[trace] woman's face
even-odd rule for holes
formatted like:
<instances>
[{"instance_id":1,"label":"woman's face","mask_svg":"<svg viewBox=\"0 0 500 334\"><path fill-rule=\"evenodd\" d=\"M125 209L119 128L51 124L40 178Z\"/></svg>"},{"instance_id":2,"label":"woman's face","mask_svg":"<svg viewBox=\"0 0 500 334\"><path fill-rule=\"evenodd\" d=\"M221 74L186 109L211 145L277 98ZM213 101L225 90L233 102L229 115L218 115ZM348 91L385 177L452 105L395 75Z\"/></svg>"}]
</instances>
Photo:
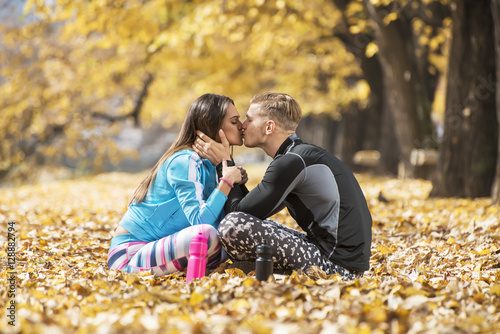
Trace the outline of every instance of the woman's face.
<instances>
[{"instance_id":1,"label":"woman's face","mask_svg":"<svg viewBox=\"0 0 500 334\"><path fill-rule=\"evenodd\" d=\"M227 139L231 145L235 145L240 146L243 144L242 137L242 124L239 119L240 117L238 112L235 106L230 102L227 109L226 114L222 123L222 129L224 132ZM221 138L217 138L219 142Z\"/></svg>"}]
</instances>

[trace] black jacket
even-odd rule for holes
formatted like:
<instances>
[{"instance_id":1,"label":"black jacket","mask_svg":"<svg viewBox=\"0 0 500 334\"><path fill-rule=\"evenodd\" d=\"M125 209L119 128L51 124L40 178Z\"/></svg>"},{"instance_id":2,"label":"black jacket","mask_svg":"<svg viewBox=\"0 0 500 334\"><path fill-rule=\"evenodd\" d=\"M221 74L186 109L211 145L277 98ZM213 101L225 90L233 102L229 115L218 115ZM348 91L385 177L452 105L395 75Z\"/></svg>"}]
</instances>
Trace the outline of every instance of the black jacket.
<instances>
[{"instance_id":1,"label":"black jacket","mask_svg":"<svg viewBox=\"0 0 500 334\"><path fill-rule=\"evenodd\" d=\"M364 271L369 269L369 261L371 253L372 219L365 198L359 185L351 171L338 159L322 148L302 142L294 133L282 144L273 160L268 167L262 180L249 194L244 187L233 187L224 208L226 213L237 211L248 213L261 219L265 219L278 212L286 205L290 214L307 234L307 239L319 247L322 253L334 263L352 271Z\"/></svg>"}]
</instances>

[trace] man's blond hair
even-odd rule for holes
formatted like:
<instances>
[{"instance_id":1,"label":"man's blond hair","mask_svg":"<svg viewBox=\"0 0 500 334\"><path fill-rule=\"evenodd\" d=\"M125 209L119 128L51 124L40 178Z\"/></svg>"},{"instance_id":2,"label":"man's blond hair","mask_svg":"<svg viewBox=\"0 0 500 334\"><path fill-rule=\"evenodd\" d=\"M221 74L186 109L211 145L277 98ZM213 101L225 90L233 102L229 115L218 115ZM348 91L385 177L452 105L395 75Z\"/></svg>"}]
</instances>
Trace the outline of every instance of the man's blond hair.
<instances>
[{"instance_id":1,"label":"man's blond hair","mask_svg":"<svg viewBox=\"0 0 500 334\"><path fill-rule=\"evenodd\" d=\"M302 113L300 105L290 95L283 93L275 93L269 92L267 93L261 93L256 95L251 99L250 104L254 104L259 105L261 114L268 117L280 125L286 130L290 130L295 131L300 121Z\"/></svg>"}]
</instances>

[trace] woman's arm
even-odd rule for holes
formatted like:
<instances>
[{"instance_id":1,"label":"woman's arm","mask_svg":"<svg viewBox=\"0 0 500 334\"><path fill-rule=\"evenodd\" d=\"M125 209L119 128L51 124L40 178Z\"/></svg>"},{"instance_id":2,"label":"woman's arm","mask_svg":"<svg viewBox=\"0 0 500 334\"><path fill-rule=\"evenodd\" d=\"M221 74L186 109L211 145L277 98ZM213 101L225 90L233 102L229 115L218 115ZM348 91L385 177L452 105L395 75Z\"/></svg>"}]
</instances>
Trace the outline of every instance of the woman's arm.
<instances>
[{"instance_id":1,"label":"woman's arm","mask_svg":"<svg viewBox=\"0 0 500 334\"><path fill-rule=\"evenodd\" d=\"M187 219L192 225L203 224L215 225L226 201L231 188L231 184L237 183L241 178L240 171L235 167L227 167L223 168L223 178L229 182L220 179L217 186L207 199L204 194L205 185L201 181L208 178L210 172L206 170L202 160L194 151L192 154L184 154L174 157L167 167L167 181L173 188L177 199Z\"/></svg>"}]
</instances>

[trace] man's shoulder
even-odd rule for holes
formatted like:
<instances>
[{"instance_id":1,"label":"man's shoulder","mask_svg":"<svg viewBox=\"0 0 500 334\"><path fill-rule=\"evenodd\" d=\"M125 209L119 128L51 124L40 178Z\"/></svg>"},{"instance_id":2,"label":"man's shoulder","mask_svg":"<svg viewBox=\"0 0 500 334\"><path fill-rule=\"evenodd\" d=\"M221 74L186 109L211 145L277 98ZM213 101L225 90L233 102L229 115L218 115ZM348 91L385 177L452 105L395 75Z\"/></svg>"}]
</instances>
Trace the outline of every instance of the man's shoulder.
<instances>
[{"instance_id":1,"label":"man's shoulder","mask_svg":"<svg viewBox=\"0 0 500 334\"><path fill-rule=\"evenodd\" d=\"M327 165L333 170L337 171L344 170L348 167L338 158L333 154L325 149L319 146L313 144L307 143L300 143L290 149L288 153L294 154L300 156L304 162L307 166L319 164Z\"/></svg>"},{"instance_id":2,"label":"man's shoulder","mask_svg":"<svg viewBox=\"0 0 500 334\"><path fill-rule=\"evenodd\" d=\"M302 142L300 145L292 147L282 154L278 155L273 159L272 163L287 164L292 164L297 162L298 161L303 160L302 156L304 152L308 151L304 147L298 148L298 146L303 146Z\"/></svg>"},{"instance_id":3,"label":"man's shoulder","mask_svg":"<svg viewBox=\"0 0 500 334\"><path fill-rule=\"evenodd\" d=\"M302 156L309 155L327 156L329 157L336 158L333 154L329 152L325 149L319 146L312 144L304 142L301 142L296 145L292 146L288 153L294 153Z\"/></svg>"},{"instance_id":4,"label":"man's shoulder","mask_svg":"<svg viewBox=\"0 0 500 334\"><path fill-rule=\"evenodd\" d=\"M291 175L295 175L299 173L306 167L306 163L300 154L296 153L289 149L288 151L278 155L273 159L267 168L266 172L266 176L276 178L282 179L284 177L290 177Z\"/></svg>"}]
</instances>

